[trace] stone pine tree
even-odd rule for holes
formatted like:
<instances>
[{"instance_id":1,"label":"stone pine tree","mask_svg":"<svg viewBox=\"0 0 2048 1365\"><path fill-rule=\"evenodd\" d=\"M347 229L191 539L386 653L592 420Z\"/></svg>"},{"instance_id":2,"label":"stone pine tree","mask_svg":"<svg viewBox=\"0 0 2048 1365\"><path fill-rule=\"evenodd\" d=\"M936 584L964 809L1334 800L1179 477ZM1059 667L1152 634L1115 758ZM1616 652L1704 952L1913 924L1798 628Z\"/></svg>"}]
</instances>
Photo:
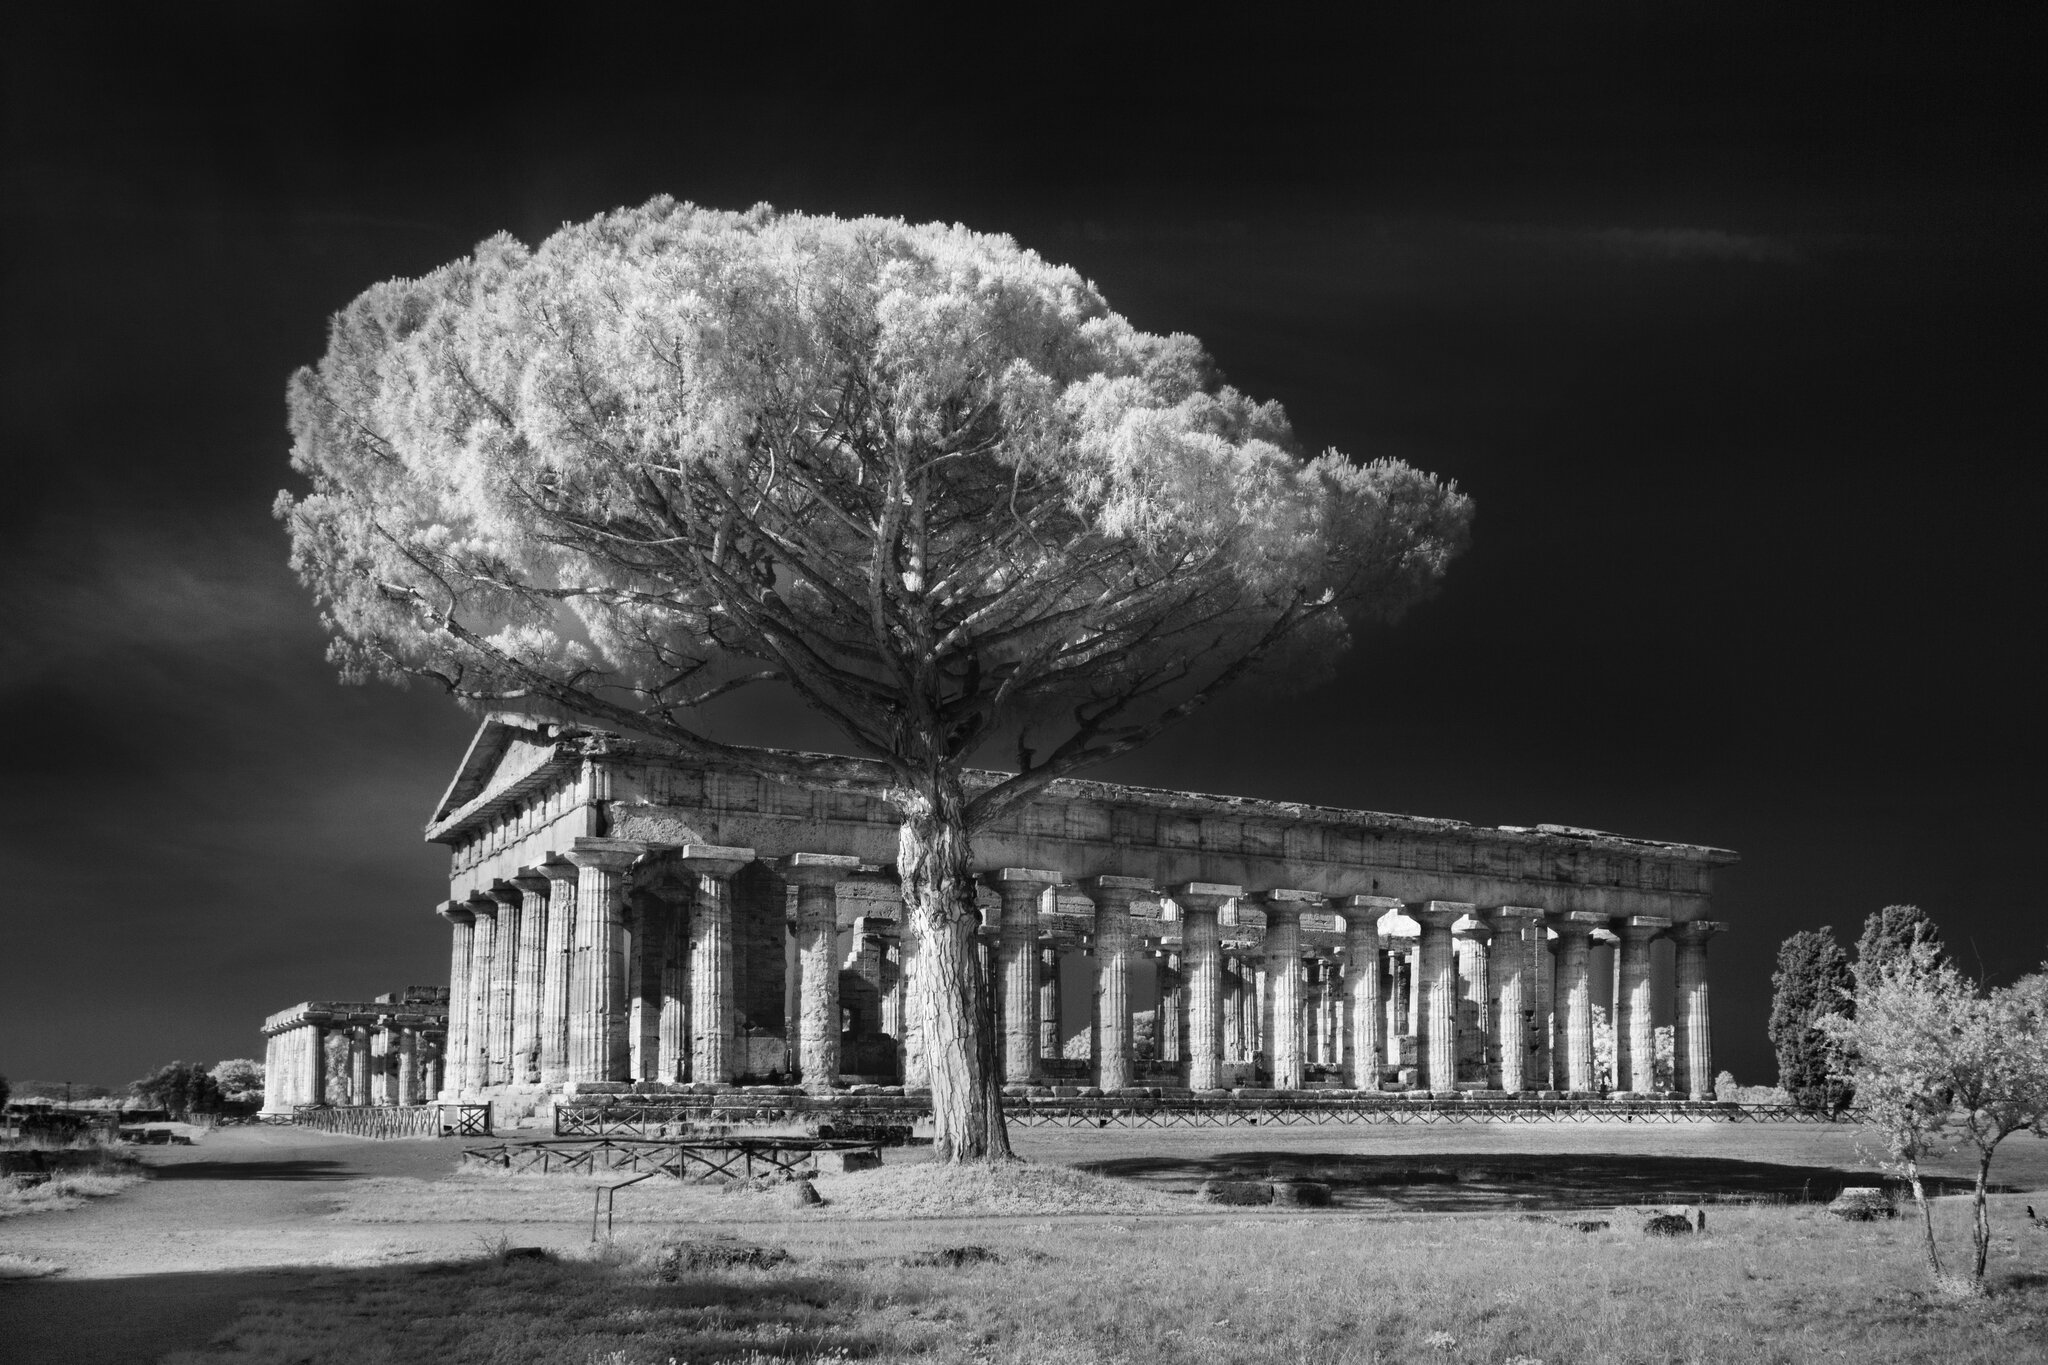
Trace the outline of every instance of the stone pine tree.
<instances>
[{"instance_id":1,"label":"stone pine tree","mask_svg":"<svg viewBox=\"0 0 2048 1365\"><path fill-rule=\"evenodd\" d=\"M1281 410L1227 387L1193 338L1139 333L1077 275L1003 239L940 225L709 211L663 199L565 228L532 251L501 235L431 275L374 286L332 319L326 356L290 382L293 463L311 490L279 497L298 572L318 597L345 677L428 680L476 707L513 706L658 739L698 758L744 761L781 780L874 791L869 765L728 749L703 707L742 688L781 687L818 711L887 776L879 793L901 814L898 871L919 950L910 993L925 1038L940 1155L958 1159L1007 1156L986 987L975 967L971 839L1062 776L1136 748L1255 670L1296 681L1319 674L1360 624L1390 620L1433 588L1466 539L1469 503L1453 486L1399 462L1302 453ZM962 775L977 752L1015 769L992 786Z\"/></svg>"},{"instance_id":2,"label":"stone pine tree","mask_svg":"<svg viewBox=\"0 0 2048 1365\"><path fill-rule=\"evenodd\" d=\"M1848 958L1829 927L1794 933L1781 944L1773 977L1773 1000L1767 1031L1778 1058L1779 1084L1796 1104L1809 1109L1836 1109L1848 1101L1835 1072L1831 1041L1819 1021L1832 1013L1850 1009L1854 980Z\"/></svg>"}]
</instances>

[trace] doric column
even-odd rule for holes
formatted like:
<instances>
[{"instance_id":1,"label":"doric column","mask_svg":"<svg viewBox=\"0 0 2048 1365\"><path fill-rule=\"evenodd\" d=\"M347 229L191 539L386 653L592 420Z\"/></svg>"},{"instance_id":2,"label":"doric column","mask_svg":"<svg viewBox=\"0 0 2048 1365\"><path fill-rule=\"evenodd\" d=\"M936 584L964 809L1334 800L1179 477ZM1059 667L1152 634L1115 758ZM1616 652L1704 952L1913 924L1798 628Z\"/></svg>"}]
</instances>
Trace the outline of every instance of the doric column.
<instances>
[{"instance_id":1,"label":"doric column","mask_svg":"<svg viewBox=\"0 0 2048 1365\"><path fill-rule=\"evenodd\" d=\"M1094 995L1095 1055L1093 1059L1097 1085L1106 1091L1130 1087L1131 1017L1129 978L1132 946L1130 904L1155 892L1150 879L1105 875L1084 878L1080 889L1095 904L1096 984Z\"/></svg>"},{"instance_id":2,"label":"doric column","mask_svg":"<svg viewBox=\"0 0 2048 1365\"><path fill-rule=\"evenodd\" d=\"M1007 867L988 873L984 879L1000 898L999 935L992 995L997 1013L998 1066L1004 1083L1025 1084L1039 1076L1038 1055L1040 1044L1040 989L1038 963L1039 910L1044 891L1060 883L1060 873L1054 870Z\"/></svg>"},{"instance_id":3,"label":"doric column","mask_svg":"<svg viewBox=\"0 0 2048 1365\"><path fill-rule=\"evenodd\" d=\"M539 867L522 867L510 881L520 894L519 926L512 1000L512 1020L510 1044L510 1083L524 1085L540 1081L539 1048L551 882Z\"/></svg>"},{"instance_id":4,"label":"doric column","mask_svg":"<svg viewBox=\"0 0 2048 1365\"><path fill-rule=\"evenodd\" d=\"M512 1084L516 1075L513 1051L515 1008L524 893L510 883L498 882L487 894L499 904L493 950L492 995L490 1005L489 1080L492 1085Z\"/></svg>"},{"instance_id":5,"label":"doric column","mask_svg":"<svg viewBox=\"0 0 2048 1365\"><path fill-rule=\"evenodd\" d=\"M694 1053L692 1075L699 1082L730 1083L739 1075L745 1063L737 1056L735 978L731 876L754 859L754 849L741 847L685 845L677 862L696 877L691 933L691 1010Z\"/></svg>"},{"instance_id":6,"label":"doric column","mask_svg":"<svg viewBox=\"0 0 2048 1365\"><path fill-rule=\"evenodd\" d=\"M625 1074L636 1081L647 1082L663 1080L660 1074L661 951L666 934L667 904L644 884L628 889L622 911L626 946L625 1007L628 1062Z\"/></svg>"},{"instance_id":7,"label":"doric column","mask_svg":"<svg viewBox=\"0 0 2048 1365\"><path fill-rule=\"evenodd\" d=\"M493 980L497 965L496 949L499 903L487 896L474 893L466 904L474 920L469 978L468 1020L464 1069L468 1090L472 1093L480 1092L491 1084L492 1009L495 993Z\"/></svg>"},{"instance_id":8,"label":"doric column","mask_svg":"<svg viewBox=\"0 0 2048 1365\"><path fill-rule=\"evenodd\" d=\"M448 901L437 907L437 913L449 922L451 931L448 1031L447 1053L453 1064L444 1072L445 1090L440 1097L452 1102L469 1087L467 1041L471 1004L471 945L474 929L474 918L468 906L462 902Z\"/></svg>"},{"instance_id":9,"label":"doric column","mask_svg":"<svg viewBox=\"0 0 2048 1365\"><path fill-rule=\"evenodd\" d=\"M418 1071L418 1030L416 1026L402 1025L398 1031L396 1104L403 1106L411 1106L419 1103Z\"/></svg>"},{"instance_id":10,"label":"doric column","mask_svg":"<svg viewBox=\"0 0 2048 1365\"><path fill-rule=\"evenodd\" d=\"M1057 943L1049 941L1039 946L1039 1055L1041 1059L1060 1059L1064 1042L1062 1019L1061 952Z\"/></svg>"},{"instance_id":11,"label":"doric column","mask_svg":"<svg viewBox=\"0 0 2048 1365\"><path fill-rule=\"evenodd\" d=\"M625 1029L626 974L623 900L627 871L643 851L639 845L615 840L578 837L564 857L578 869L576 936L570 984L568 1081L605 1082L626 1079L629 1041Z\"/></svg>"},{"instance_id":12,"label":"doric column","mask_svg":"<svg viewBox=\"0 0 2048 1365\"><path fill-rule=\"evenodd\" d=\"M1474 1078L1484 1085L1490 1080L1489 1043L1494 1039L1490 1005L1490 955L1491 931L1484 923L1475 919L1454 929L1454 950L1458 965L1459 989L1459 1064L1461 1077L1471 1070Z\"/></svg>"},{"instance_id":13,"label":"doric column","mask_svg":"<svg viewBox=\"0 0 2048 1365\"><path fill-rule=\"evenodd\" d=\"M1503 906L1486 912L1497 948L1489 962L1498 984L1492 1044L1499 1058L1499 1088L1511 1095L1537 1087L1530 1084L1532 997L1529 980L1526 932L1532 918L1541 912L1527 907Z\"/></svg>"},{"instance_id":14,"label":"doric column","mask_svg":"<svg viewBox=\"0 0 2048 1365\"><path fill-rule=\"evenodd\" d=\"M785 880L797 886L797 1056L803 1084L808 1090L823 1092L838 1086L841 1069L841 1017L839 985L837 886L861 866L857 857L801 852L784 857L779 864Z\"/></svg>"},{"instance_id":15,"label":"doric column","mask_svg":"<svg viewBox=\"0 0 2048 1365\"><path fill-rule=\"evenodd\" d=\"M1617 918L1613 926L1621 941L1616 951L1618 988L1615 998L1615 1088L1646 1096L1655 1092L1654 1025L1651 991L1651 941L1671 927L1669 918L1637 915Z\"/></svg>"},{"instance_id":16,"label":"doric column","mask_svg":"<svg viewBox=\"0 0 2048 1365\"><path fill-rule=\"evenodd\" d=\"M1183 1047L1185 1027L1183 978L1179 955L1161 949L1155 961L1155 979L1158 1001L1155 1016L1155 1058L1161 1063L1176 1066L1183 1060Z\"/></svg>"},{"instance_id":17,"label":"doric column","mask_svg":"<svg viewBox=\"0 0 2048 1365\"><path fill-rule=\"evenodd\" d=\"M1473 905L1432 900L1409 912L1421 925L1417 979L1421 998L1417 1054L1420 1088L1436 1094L1454 1094L1456 1085L1457 974L1452 927L1456 920L1472 911Z\"/></svg>"},{"instance_id":18,"label":"doric column","mask_svg":"<svg viewBox=\"0 0 2048 1365\"><path fill-rule=\"evenodd\" d=\"M346 1032L349 1048L350 1072L349 1105L354 1106L366 1106L372 1102L370 1079L371 1070L370 1033L369 1027L351 1022Z\"/></svg>"},{"instance_id":19,"label":"doric column","mask_svg":"<svg viewBox=\"0 0 2048 1365\"><path fill-rule=\"evenodd\" d=\"M380 1016L370 1028L369 1038L370 1068L369 1103L376 1105L389 1105L396 1103L396 1057L393 1043L390 1016Z\"/></svg>"},{"instance_id":20,"label":"doric column","mask_svg":"<svg viewBox=\"0 0 2048 1365\"><path fill-rule=\"evenodd\" d=\"M1325 897L1305 891L1274 889L1259 894L1266 921L1264 975L1267 1002L1262 1011L1262 1028L1266 1030L1265 1047L1273 1088L1287 1090L1300 1089L1304 1076L1300 930L1301 911L1320 905Z\"/></svg>"},{"instance_id":21,"label":"doric column","mask_svg":"<svg viewBox=\"0 0 2048 1365\"><path fill-rule=\"evenodd\" d=\"M549 880L548 907L537 1020L540 1082L547 1087L558 1087L569 1078L571 989L577 939L577 891L580 874L577 866L554 855L537 869Z\"/></svg>"},{"instance_id":22,"label":"doric column","mask_svg":"<svg viewBox=\"0 0 2048 1365\"><path fill-rule=\"evenodd\" d=\"M304 1028L305 1088L305 1104L322 1105L328 1102L326 1082L326 1051L327 1029L320 1023L310 1023Z\"/></svg>"},{"instance_id":23,"label":"doric column","mask_svg":"<svg viewBox=\"0 0 2048 1365\"><path fill-rule=\"evenodd\" d=\"M1559 937L1556 963L1557 993L1560 999L1564 1084L1569 1092L1584 1095L1595 1090L1591 987L1589 957L1591 935L1606 924L1606 917L1592 913L1574 912L1557 916L1552 924Z\"/></svg>"},{"instance_id":24,"label":"doric column","mask_svg":"<svg viewBox=\"0 0 2048 1365\"><path fill-rule=\"evenodd\" d=\"M1235 954L1223 957L1223 1060L1234 1063L1241 1062L1245 1056L1244 1019L1244 980L1242 963Z\"/></svg>"},{"instance_id":25,"label":"doric column","mask_svg":"<svg viewBox=\"0 0 2048 1365\"><path fill-rule=\"evenodd\" d=\"M1533 1007L1528 1078L1533 1088L1540 1090L1560 1090L1553 1053L1558 1024L1555 1015L1555 967L1547 912L1536 911L1526 934L1527 983L1525 989Z\"/></svg>"},{"instance_id":26,"label":"doric column","mask_svg":"<svg viewBox=\"0 0 2048 1365\"><path fill-rule=\"evenodd\" d=\"M1681 1095L1695 1100L1714 1099L1714 1077L1711 1044L1711 1023L1706 955L1707 941L1712 935L1727 928L1724 923L1709 921L1695 921L1674 926L1671 932L1675 948L1674 975L1675 1018L1674 1039L1675 1090Z\"/></svg>"},{"instance_id":27,"label":"doric column","mask_svg":"<svg viewBox=\"0 0 2048 1365\"><path fill-rule=\"evenodd\" d=\"M1181 914L1185 1005L1188 1015L1188 1085L1196 1091L1222 1088L1221 1064L1226 1055L1227 1034L1237 1030L1226 1028L1223 963L1217 915L1225 902L1243 895L1242 886L1191 882L1176 887L1171 894Z\"/></svg>"},{"instance_id":28,"label":"doric column","mask_svg":"<svg viewBox=\"0 0 2048 1365\"><path fill-rule=\"evenodd\" d=\"M1380 942L1378 922L1387 912L1401 909L1401 901L1387 897L1357 895L1332 898L1331 905L1345 920L1345 981L1349 1007L1350 1086L1362 1090L1378 1090L1384 1047L1381 1038L1385 1012L1380 997Z\"/></svg>"},{"instance_id":29,"label":"doric column","mask_svg":"<svg viewBox=\"0 0 2048 1365\"><path fill-rule=\"evenodd\" d=\"M1387 1057L1389 1066L1398 1066L1395 1040L1407 1035L1408 994L1412 986L1408 971L1409 959L1406 944L1386 948L1384 965L1387 975L1386 1015Z\"/></svg>"},{"instance_id":30,"label":"doric column","mask_svg":"<svg viewBox=\"0 0 2048 1365\"><path fill-rule=\"evenodd\" d=\"M691 1052L689 1033L688 938L689 896L679 887L676 896L666 901L660 948L658 1043L660 1080L679 1083L690 1078Z\"/></svg>"},{"instance_id":31,"label":"doric column","mask_svg":"<svg viewBox=\"0 0 2048 1365\"><path fill-rule=\"evenodd\" d=\"M928 1089L930 1079L924 1043L922 1012L914 997L922 941L914 919L906 913L899 923L898 942L900 961L899 985L903 1079L906 1089Z\"/></svg>"}]
</instances>

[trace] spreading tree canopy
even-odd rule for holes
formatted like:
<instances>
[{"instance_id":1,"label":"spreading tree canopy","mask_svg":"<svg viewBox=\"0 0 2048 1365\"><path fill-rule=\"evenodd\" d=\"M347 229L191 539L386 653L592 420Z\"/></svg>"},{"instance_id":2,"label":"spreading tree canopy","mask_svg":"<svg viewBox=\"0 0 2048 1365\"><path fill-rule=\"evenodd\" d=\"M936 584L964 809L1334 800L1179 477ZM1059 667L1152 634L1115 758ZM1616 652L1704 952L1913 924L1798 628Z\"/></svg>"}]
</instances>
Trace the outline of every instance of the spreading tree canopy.
<instances>
[{"instance_id":1,"label":"spreading tree canopy","mask_svg":"<svg viewBox=\"0 0 2048 1365\"><path fill-rule=\"evenodd\" d=\"M1914 949L1924 944L1932 949L1937 962L1948 960L1939 927L1927 913L1916 905L1888 905L1866 917L1858 942L1853 965L1859 991L1866 980L1872 980L1888 966L1909 957Z\"/></svg>"},{"instance_id":2,"label":"spreading tree canopy","mask_svg":"<svg viewBox=\"0 0 2048 1365\"><path fill-rule=\"evenodd\" d=\"M279 497L298 571L317 596L346 677L431 680L466 702L570 716L808 783L871 785L865 765L727 749L699 708L742 687L785 687L832 721L854 752L882 763L902 826L898 870L920 948L911 988L926 1041L942 1155L1006 1153L984 991L973 966L970 838L1058 777L1138 747L1256 668L1314 677L1348 642L1353 625L1392 619L1433 588L1466 539L1470 504L1453 486L1399 462L1300 451L1283 411L1228 387L1193 338L1138 332L1077 274L1000 238L942 225L706 210L664 199L564 228L533 251L502 235L426 277L375 285L333 318L326 357L291 381L292 462L312 488ZM967 790L963 764L994 745L1016 771L994 787Z\"/></svg>"}]
</instances>

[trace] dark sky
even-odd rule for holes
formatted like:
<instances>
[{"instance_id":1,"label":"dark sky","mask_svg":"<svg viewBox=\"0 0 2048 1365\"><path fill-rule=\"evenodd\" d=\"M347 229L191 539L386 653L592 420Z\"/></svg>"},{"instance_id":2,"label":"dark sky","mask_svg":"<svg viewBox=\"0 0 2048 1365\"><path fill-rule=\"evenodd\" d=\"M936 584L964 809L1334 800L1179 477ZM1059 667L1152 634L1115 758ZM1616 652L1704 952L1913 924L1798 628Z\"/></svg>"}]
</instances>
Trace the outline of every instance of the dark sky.
<instances>
[{"instance_id":1,"label":"dark sky","mask_svg":"<svg viewBox=\"0 0 2048 1365\"><path fill-rule=\"evenodd\" d=\"M5 20L5 499L0 508L0 679L10 740L0 752L0 1073L119 1084L168 1059L261 1055L261 1016L291 1003L445 979L445 855L418 838L474 724L437 695L337 686L269 505L287 473L284 381L322 353L327 316L376 280L427 271L502 229L534 242L561 223L664 193L709 204L963 220L1072 263L1141 327L1198 334L1241 388L1283 401L1309 444L1400 456L1458 479L1479 503L1474 543L1435 602L1359 645L1333 683L1294 699L1242 695L1104 777L1498 823L1563 822L1739 849L1718 901L1734 931L1714 946L1718 1058L1749 1082L1772 1077L1763 1031L1771 958L1785 934L1910 900L1934 913L1965 963L2005 980L2043 959L2042 474L2048 182L2035 97L2043 12L1695 7L1376 9L1371 30L1198 25L1184 11L1018 10L1004 33L906 23L891 5L846 6L834 21L654 27L594 6L584 28L415 18L411 10L182 6L156 28ZM763 711L734 718L740 738L829 746L814 725Z\"/></svg>"}]
</instances>

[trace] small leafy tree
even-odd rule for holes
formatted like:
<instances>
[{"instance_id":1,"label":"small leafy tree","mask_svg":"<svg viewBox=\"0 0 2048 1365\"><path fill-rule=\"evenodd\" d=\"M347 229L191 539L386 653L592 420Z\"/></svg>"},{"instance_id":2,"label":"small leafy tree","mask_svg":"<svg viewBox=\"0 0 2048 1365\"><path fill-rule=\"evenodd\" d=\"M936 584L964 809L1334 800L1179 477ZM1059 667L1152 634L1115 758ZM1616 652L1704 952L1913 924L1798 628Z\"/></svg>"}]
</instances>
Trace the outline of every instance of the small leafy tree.
<instances>
[{"instance_id":1,"label":"small leafy tree","mask_svg":"<svg viewBox=\"0 0 2048 1365\"><path fill-rule=\"evenodd\" d=\"M1938 1285L1946 1285L1920 1168L1926 1158L1966 1147L1977 1159L1972 1222L1973 1260L1964 1290L1981 1294L1991 1235L1986 1191L1996 1149L2008 1135L2031 1128L2039 1134L2048 1120L2048 973L2036 973L2012 987L1983 991L1943 959L1938 943L1922 937L1871 968L1858 986L1854 1016L1841 1012L1822 1021L1821 1028L1840 1043L1846 1074L1884 1143L1884 1164L1907 1179L1921 1214L1928 1270Z\"/></svg>"},{"instance_id":2,"label":"small leafy tree","mask_svg":"<svg viewBox=\"0 0 2048 1365\"><path fill-rule=\"evenodd\" d=\"M129 1088L131 1096L153 1107L162 1108L175 1120L185 1120L195 1113L218 1112L220 1091L206 1068L184 1061L175 1061L158 1069L155 1073L131 1083Z\"/></svg>"},{"instance_id":3,"label":"small leafy tree","mask_svg":"<svg viewBox=\"0 0 2048 1365\"><path fill-rule=\"evenodd\" d=\"M259 1106L264 1098L265 1071L263 1063L253 1059L242 1058L223 1060L215 1064L209 1073L223 1099L238 1106Z\"/></svg>"},{"instance_id":4,"label":"small leafy tree","mask_svg":"<svg viewBox=\"0 0 2048 1365\"><path fill-rule=\"evenodd\" d=\"M1773 1002L1767 1031L1777 1055L1780 1085L1795 1103L1806 1109L1837 1112L1846 1107L1853 1095L1840 1079L1829 1036L1818 1023L1832 1013L1852 1011L1854 979L1849 960L1828 927L1793 933L1781 945L1773 978Z\"/></svg>"},{"instance_id":5,"label":"small leafy tree","mask_svg":"<svg viewBox=\"0 0 2048 1365\"><path fill-rule=\"evenodd\" d=\"M1391 621L1430 592L1467 539L1470 502L1451 485L1398 461L1303 451L1282 411L1227 386L1195 339L1139 332L1078 275L1004 239L945 225L711 211L663 199L563 229L535 250L502 236L427 276L373 287L333 319L326 357L291 381L293 464L311 488L277 503L346 678L425 679L467 703L577 719L792 782L871 792L895 809L906 925L921 943L908 987L925 1046L940 1159L1007 1158L988 990L978 967L972 839L1063 777L1138 748L1253 673L1297 683L1325 671L1359 624ZM862 761L736 749L717 739L707 703L763 686L786 691L831 721ZM966 778L978 751L1007 756L1015 770L990 786Z\"/></svg>"}]
</instances>

